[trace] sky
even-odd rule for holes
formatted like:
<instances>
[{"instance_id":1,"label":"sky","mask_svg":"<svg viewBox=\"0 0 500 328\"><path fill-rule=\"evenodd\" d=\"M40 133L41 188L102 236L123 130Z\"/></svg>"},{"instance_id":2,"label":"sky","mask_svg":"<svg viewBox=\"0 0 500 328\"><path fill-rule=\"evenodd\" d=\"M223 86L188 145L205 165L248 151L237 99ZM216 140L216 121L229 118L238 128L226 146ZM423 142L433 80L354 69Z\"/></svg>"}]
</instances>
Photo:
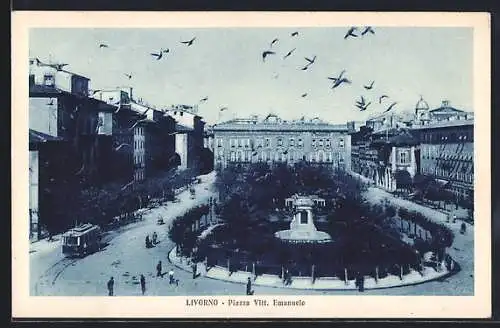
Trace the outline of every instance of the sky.
<instances>
[{"instance_id":1,"label":"sky","mask_svg":"<svg viewBox=\"0 0 500 328\"><path fill-rule=\"evenodd\" d=\"M273 113L285 119L296 119L304 116L342 124L348 121L363 121L383 111L393 102L397 102L393 112L412 111L422 95L431 108L438 108L443 100L449 100L452 107L473 112L473 28L439 27L373 27L375 34L367 34L361 37L344 39L347 27L272 28L171 28L155 29L147 28L91 29L87 28L41 29L30 29L29 51L31 57L37 57L41 60L68 64L66 70L89 77L91 89L108 89L120 86L133 87L134 96L160 108L174 104L199 105L199 115L211 124L237 117L247 117L253 114L261 116ZM344 84L333 90L327 77L338 76L343 69L351 84ZM354 106L362 94L372 104L363 113ZM315 57L317 61L304 71L300 70L307 62L303 57ZM170 49L161 60L157 60L150 53ZM277 53L262 60L262 53L267 49ZM180 43L196 37L191 47ZM383 94L390 96L379 105L378 97ZM295 48L292 55L283 60L283 55ZM365 90L363 86L373 82L373 89ZM108 44L109 48L99 48L100 43ZM270 42L276 38L280 39L271 47ZM290 36L293 31L299 32L297 36ZM227 111L219 111L223 107L228 107ZM199 103L206 96L208 101ZM132 74L129 80L124 74Z\"/></svg>"}]
</instances>

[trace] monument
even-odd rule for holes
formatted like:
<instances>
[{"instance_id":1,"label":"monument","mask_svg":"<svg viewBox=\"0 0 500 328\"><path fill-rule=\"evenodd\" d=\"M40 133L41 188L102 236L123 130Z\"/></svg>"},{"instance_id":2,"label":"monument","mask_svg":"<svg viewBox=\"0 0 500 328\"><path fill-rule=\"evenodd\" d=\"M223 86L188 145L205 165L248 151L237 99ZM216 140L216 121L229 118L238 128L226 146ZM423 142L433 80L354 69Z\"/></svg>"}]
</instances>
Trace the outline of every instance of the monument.
<instances>
[{"instance_id":1,"label":"monument","mask_svg":"<svg viewBox=\"0 0 500 328\"><path fill-rule=\"evenodd\" d=\"M327 233L322 231L318 231L313 220L313 206L320 206L325 204L325 200L315 196L310 196L294 195L291 197L286 199L286 205L292 207L294 214L292 221L291 221L289 230L282 230L275 233L275 237L289 242L300 243L320 243L331 242L332 240L331 236Z\"/></svg>"}]
</instances>

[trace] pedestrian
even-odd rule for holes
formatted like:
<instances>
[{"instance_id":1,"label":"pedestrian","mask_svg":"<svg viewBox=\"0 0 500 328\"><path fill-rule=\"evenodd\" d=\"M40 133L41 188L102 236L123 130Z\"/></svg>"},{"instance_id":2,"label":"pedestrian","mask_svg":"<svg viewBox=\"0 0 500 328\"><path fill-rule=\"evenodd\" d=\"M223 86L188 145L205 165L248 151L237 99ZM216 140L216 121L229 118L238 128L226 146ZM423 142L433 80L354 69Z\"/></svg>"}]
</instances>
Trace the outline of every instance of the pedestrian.
<instances>
[{"instance_id":1,"label":"pedestrian","mask_svg":"<svg viewBox=\"0 0 500 328\"><path fill-rule=\"evenodd\" d=\"M193 263L192 265L192 269L193 279L195 279L197 275L197 263Z\"/></svg>"},{"instance_id":2,"label":"pedestrian","mask_svg":"<svg viewBox=\"0 0 500 328\"><path fill-rule=\"evenodd\" d=\"M142 295L144 295L146 290L146 284L145 277L142 273L140 277L140 281L141 287Z\"/></svg>"},{"instance_id":3,"label":"pedestrian","mask_svg":"<svg viewBox=\"0 0 500 328\"><path fill-rule=\"evenodd\" d=\"M153 245L157 244L157 235L156 231L153 233L152 240Z\"/></svg>"},{"instance_id":4,"label":"pedestrian","mask_svg":"<svg viewBox=\"0 0 500 328\"><path fill-rule=\"evenodd\" d=\"M162 271L162 263L163 262L159 261L156 267L157 273L157 277L161 277Z\"/></svg>"},{"instance_id":5,"label":"pedestrian","mask_svg":"<svg viewBox=\"0 0 500 328\"><path fill-rule=\"evenodd\" d=\"M111 275L111 278L109 280L107 284L108 292L108 296L113 296L114 294L114 279Z\"/></svg>"},{"instance_id":6,"label":"pedestrian","mask_svg":"<svg viewBox=\"0 0 500 328\"><path fill-rule=\"evenodd\" d=\"M252 289L252 284L251 279L252 278L248 277L246 288L246 294L249 295L253 295L254 293L254 291Z\"/></svg>"},{"instance_id":7,"label":"pedestrian","mask_svg":"<svg viewBox=\"0 0 500 328\"><path fill-rule=\"evenodd\" d=\"M171 269L169 272L169 284L171 284L175 283L174 278L174 271Z\"/></svg>"},{"instance_id":8,"label":"pedestrian","mask_svg":"<svg viewBox=\"0 0 500 328\"><path fill-rule=\"evenodd\" d=\"M455 223L457 219L457 217L454 213L453 218L453 223Z\"/></svg>"},{"instance_id":9,"label":"pedestrian","mask_svg":"<svg viewBox=\"0 0 500 328\"><path fill-rule=\"evenodd\" d=\"M148 234L145 239L146 248L150 248L151 246L151 244L150 239Z\"/></svg>"},{"instance_id":10,"label":"pedestrian","mask_svg":"<svg viewBox=\"0 0 500 328\"><path fill-rule=\"evenodd\" d=\"M359 280L359 291L362 292L364 291L364 275L360 275Z\"/></svg>"},{"instance_id":11,"label":"pedestrian","mask_svg":"<svg viewBox=\"0 0 500 328\"><path fill-rule=\"evenodd\" d=\"M465 234L466 230L466 225L464 221L461 225L460 232L461 234Z\"/></svg>"}]
</instances>

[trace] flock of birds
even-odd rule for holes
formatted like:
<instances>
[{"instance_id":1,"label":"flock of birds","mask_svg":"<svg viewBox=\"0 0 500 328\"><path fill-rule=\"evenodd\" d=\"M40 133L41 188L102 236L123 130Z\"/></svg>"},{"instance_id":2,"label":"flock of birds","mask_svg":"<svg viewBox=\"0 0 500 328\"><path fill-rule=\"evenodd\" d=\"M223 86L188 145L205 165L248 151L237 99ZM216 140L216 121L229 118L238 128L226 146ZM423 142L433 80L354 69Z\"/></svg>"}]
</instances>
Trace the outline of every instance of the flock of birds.
<instances>
[{"instance_id":1,"label":"flock of birds","mask_svg":"<svg viewBox=\"0 0 500 328\"><path fill-rule=\"evenodd\" d=\"M375 35L375 30L370 26L361 27L351 26L346 32L343 38L345 40L355 38L365 37L369 35ZM346 71L345 69L335 76L328 76L327 78L331 83L330 87L333 91L342 86L353 84L352 80L346 76ZM275 56L279 53L275 46L281 41L275 37L269 44L269 48L263 51L261 55L262 62L266 63L269 56ZM161 48L157 51L151 51L149 54L153 60L158 61L166 58L167 54L171 53L171 48ZM355 101L354 106L361 111L366 111L372 103L362 94L359 99ZM307 71L317 62L317 55L312 55L304 57L304 65L297 69L303 71ZM281 59L286 60L294 55L297 49L295 47L283 53ZM67 64L50 64L42 63L37 59L38 64L51 66L58 70L62 70ZM191 39L179 42L184 45L190 47L194 45L197 39L195 35ZM385 113L391 110L397 105L396 101L389 104L383 104L387 108L381 113ZM371 81L367 84L363 84L364 89L367 91L374 89L375 81ZM390 98L388 95L383 94L378 97L378 102L381 106L385 100ZM106 43L99 43L98 47L103 50L111 47ZM295 31L289 34L291 38L295 38L299 37L299 32ZM133 73L123 73L128 80L133 80ZM207 95L198 101L199 104L209 101ZM302 99L308 97L308 92L303 92L300 96ZM228 110L228 107L219 107L219 113ZM90 90L91 95L101 90ZM275 79L279 78L279 74L275 73L273 77Z\"/></svg>"},{"instance_id":2,"label":"flock of birds","mask_svg":"<svg viewBox=\"0 0 500 328\"><path fill-rule=\"evenodd\" d=\"M363 37L366 35L375 35L375 31L370 25L363 28L352 26L347 31L344 36L344 40L351 38ZM345 76L347 70L343 70L336 76L329 76L326 78L332 82L331 89L334 90L343 85L348 85L352 84L352 80ZM279 42L279 38L274 38L270 43L269 49L264 50L262 53L262 60L265 64L267 57L278 54L274 47ZM361 111L366 111L372 102L366 100L365 96L361 95L359 100L355 101L355 106ZM314 56L304 57L305 65L299 68L300 70L305 71L307 70L316 62L317 56L313 55ZM293 48L283 55L282 59L285 60L291 56L298 48ZM397 102L391 102L382 113L390 111L397 105ZM369 84L363 85L365 90L373 90L375 81L371 81ZM378 99L379 104L382 104L384 100L389 98L389 95L382 94ZM305 92L301 94L301 98L306 98L309 94ZM296 37L300 34L296 31L289 36ZM280 76L276 74L272 77L276 79Z\"/></svg>"},{"instance_id":3,"label":"flock of birds","mask_svg":"<svg viewBox=\"0 0 500 328\"><path fill-rule=\"evenodd\" d=\"M363 37L369 35L375 35L375 31L370 25L362 28L355 26L351 26L344 35L344 39ZM334 90L343 85L348 85L352 84L352 80L345 76L347 70L343 70L336 76L329 76L326 78L332 82L331 89ZM269 45L269 49L264 50L261 55L262 60L265 64L267 58L270 56L277 55L277 51L274 47L281 41L277 38L274 38ZM361 95L359 100L355 101L355 107L364 112L372 103L371 101L367 101L365 96ZM304 65L299 68L302 71L306 71L317 61L317 55L307 57L303 57L305 61ZM159 51L149 53L156 60L161 60L165 58L167 54L171 52L169 48L163 49L162 47ZM293 48L282 55L282 60L285 60L293 55L297 48ZM183 41L179 42L189 47L193 45L197 37L194 37L189 40ZM397 105L397 102L391 102L382 113L390 111ZM368 84L363 86L365 90L373 90L375 81L372 81ZM389 96L384 94L379 97L378 100L379 104L382 104L384 100L389 98ZM290 37L294 38L299 36L299 31L295 31L290 34ZM199 104L208 101L208 96L205 96L198 101ZM109 45L105 43L100 43L98 48L109 48ZM133 77L131 73L124 73L125 77L130 80ZM218 112L222 112L228 110L228 107L220 107ZM309 94L305 92L301 94L301 98L306 98ZM275 79L279 78L279 74L275 73L273 77Z\"/></svg>"}]
</instances>

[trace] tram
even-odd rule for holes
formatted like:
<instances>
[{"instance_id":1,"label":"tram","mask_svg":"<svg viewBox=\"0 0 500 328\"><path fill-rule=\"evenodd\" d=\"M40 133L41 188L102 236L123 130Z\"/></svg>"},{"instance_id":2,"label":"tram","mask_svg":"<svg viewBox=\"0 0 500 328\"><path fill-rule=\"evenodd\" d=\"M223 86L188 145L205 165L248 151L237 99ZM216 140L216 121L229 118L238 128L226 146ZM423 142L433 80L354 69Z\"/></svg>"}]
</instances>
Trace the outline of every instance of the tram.
<instances>
[{"instance_id":1,"label":"tram","mask_svg":"<svg viewBox=\"0 0 500 328\"><path fill-rule=\"evenodd\" d=\"M63 234L62 243L62 250L63 254L69 257L81 257L93 252L100 250L101 246L101 230L99 226L87 223L76 227L69 230Z\"/></svg>"}]
</instances>

